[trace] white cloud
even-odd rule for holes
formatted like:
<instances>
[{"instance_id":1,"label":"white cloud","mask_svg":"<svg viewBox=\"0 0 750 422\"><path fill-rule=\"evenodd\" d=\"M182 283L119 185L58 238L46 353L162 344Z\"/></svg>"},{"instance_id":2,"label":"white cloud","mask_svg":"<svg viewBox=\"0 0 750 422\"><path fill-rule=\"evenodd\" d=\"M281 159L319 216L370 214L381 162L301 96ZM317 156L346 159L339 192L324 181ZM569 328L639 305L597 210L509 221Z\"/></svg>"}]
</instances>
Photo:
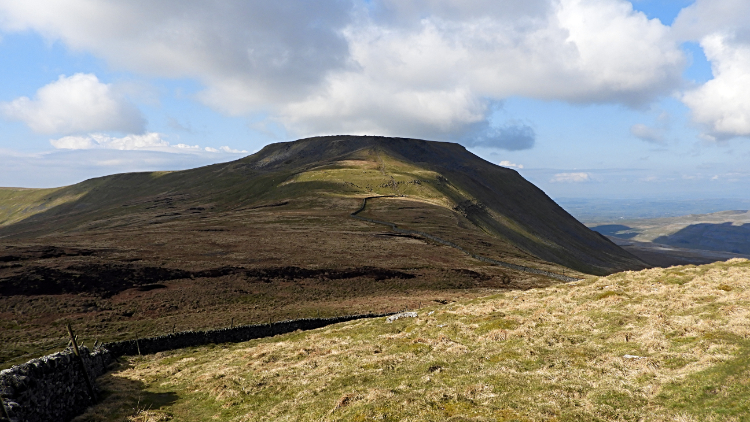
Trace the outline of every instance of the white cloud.
<instances>
[{"instance_id":1,"label":"white cloud","mask_svg":"<svg viewBox=\"0 0 750 422\"><path fill-rule=\"evenodd\" d=\"M719 140L737 136L750 136L750 44L741 44L726 35L715 34L704 37L701 43L707 58L711 61L714 78L696 89L686 92L682 97L683 102L691 109L694 121L705 125L708 129L703 138L711 140Z\"/></svg>"},{"instance_id":2,"label":"white cloud","mask_svg":"<svg viewBox=\"0 0 750 422\"><path fill-rule=\"evenodd\" d=\"M672 28L676 38L686 41L699 41L707 58L711 63L713 79L694 89L689 90L682 95L682 100L691 110L693 120L707 129L700 137L713 141L722 140L737 136L750 136L750 26L747 21L750 14L750 2L743 0L697 0L695 3L683 9L675 20Z\"/></svg>"},{"instance_id":3,"label":"white cloud","mask_svg":"<svg viewBox=\"0 0 750 422\"><path fill-rule=\"evenodd\" d=\"M722 32L731 32L739 34L743 34L742 38L746 38L750 29L748 25L748 16L750 16L750 2L743 0L696 0L693 4L682 9L676 18L672 26L675 36L684 41L698 41L710 35Z\"/></svg>"},{"instance_id":4,"label":"white cloud","mask_svg":"<svg viewBox=\"0 0 750 422\"><path fill-rule=\"evenodd\" d=\"M219 152L235 154L241 153L245 153L249 152L245 150L241 150L233 149L227 146L222 146L218 148L208 147L205 148L205 151L213 153L219 153Z\"/></svg>"},{"instance_id":5,"label":"white cloud","mask_svg":"<svg viewBox=\"0 0 750 422\"><path fill-rule=\"evenodd\" d=\"M173 146L180 149L193 150L199 150L201 146L197 145L192 146L190 145L185 144L179 143L181 144L177 144Z\"/></svg>"},{"instance_id":6,"label":"white cloud","mask_svg":"<svg viewBox=\"0 0 750 422\"><path fill-rule=\"evenodd\" d=\"M673 90L680 84L684 56L664 25L634 10L626 0L541 0L518 2L416 0L412 2L377 0L365 5L339 0L320 2L258 2L228 1L217 4L196 1L110 2L99 0L22 1L0 1L0 21L6 30L33 29L76 50L84 50L107 60L114 67L156 76L197 78L207 87L198 96L204 103L229 114L264 112L296 134L371 133L459 140L480 128L493 131L487 124L491 102L514 96L581 103L604 102L641 105Z\"/></svg>"},{"instance_id":7,"label":"white cloud","mask_svg":"<svg viewBox=\"0 0 750 422\"><path fill-rule=\"evenodd\" d=\"M550 183L575 183L588 182L592 180L590 174L585 172L576 172L572 173L558 173L554 175L550 181Z\"/></svg>"},{"instance_id":8,"label":"white cloud","mask_svg":"<svg viewBox=\"0 0 750 422\"><path fill-rule=\"evenodd\" d=\"M245 150L241 150L233 149L227 146L222 146L218 149L221 151L227 153L246 153L249 151Z\"/></svg>"},{"instance_id":9,"label":"white cloud","mask_svg":"<svg viewBox=\"0 0 750 422\"><path fill-rule=\"evenodd\" d=\"M216 153L235 154L247 153L247 151L234 149L227 146L223 146L219 148L206 147L203 149L198 145L193 146L180 143L173 145L163 139L161 134L153 132L149 132L142 135L132 134L121 137L114 137L102 134L91 134L83 136L68 136L57 139L50 140L51 145L57 149L77 150L98 149L103 149L127 151L139 150L144 151L154 151L186 154L206 152Z\"/></svg>"},{"instance_id":10,"label":"white cloud","mask_svg":"<svg viewBox=\"0 0 750 422\"><path fill-rule=\"evenodd\" d=\"M499 163L500 166L511 168L523 169L525 167L521 164L517 164L506 160L504 160Z\"/></svg>"},{"instance_id":11,"label":"white cloud","mask_svg":"<svg viewBox=\"0 0 750 422\"><path fill-rule=\"evenodd\" d=\"M162 150L170 147L169 143L161 138L161 134L152 132L141 135L129 135L119 138L101 134L93 134L82 136L68 136L57 139L50 140L51 145L58 149L91 149L100 148L122 150ZM175 148L183 149L185 147L177 146Z\"/></svg>"},{"instance_id":12,"label":"white cloud","mask_svg":"<svg viewBox=\"0 0 750 422\"><path fill-rule=\"evenodd\" d=\"M23 121L35 132L49 134L58 133L67 134L96 131L142 132L144 128L145 121L136 107L115 91L111 85L101 83L95 75L78 73L68 77L61 75L58 80L46 85L38 90L33 100L26 97L17 98L11 102L2 104L2 110L8 118Z\"/></svg>"},{"instance_id":13,"label":"white cloud","mask_svg":"<svg viewBox=\"0 0 750 422\"><path fill-rule=\"evenodd\" d=\"M153 76L198 78L207 88L200 96L205 102L222 111L238 114L308 94L330 70L347 65L347 45L338 32L348 20L352 4L341 0L281 2L250 2L239 0L213 3L197 0L179 0L114 2L103 0L27 0L22 2L0 1L0 23L7 30L35 30L51 40L60 40L73 49L87 51L107 60L114 67Z\"/></svg>"},{"instance_id":14,"label":"white cloud","mask_svg":"<svg viewBox=\"0 0 750 422\"><path fill-rule=\"evenodd\" d=\"M632 10L630 3L622 1L586 1L562 0L545 9L521 11L523 16L504 16L502 7L493 15L459 13L424 17L417 24L399 25L365 18L345 30L355 68L331 72L324 87L302 101L285 105L281 111L280 119L301 133L332 133L345 132L420 135L461 137L475 125L485 122L489 111L487 98L499 99L517 95L542 99L578 102L617 102L629 104L645 103L678 87L684 56L669 36L667 27ZM467 10L471 5L464 7L451 3L453 9Z\"/></svg>"}]
</instances>

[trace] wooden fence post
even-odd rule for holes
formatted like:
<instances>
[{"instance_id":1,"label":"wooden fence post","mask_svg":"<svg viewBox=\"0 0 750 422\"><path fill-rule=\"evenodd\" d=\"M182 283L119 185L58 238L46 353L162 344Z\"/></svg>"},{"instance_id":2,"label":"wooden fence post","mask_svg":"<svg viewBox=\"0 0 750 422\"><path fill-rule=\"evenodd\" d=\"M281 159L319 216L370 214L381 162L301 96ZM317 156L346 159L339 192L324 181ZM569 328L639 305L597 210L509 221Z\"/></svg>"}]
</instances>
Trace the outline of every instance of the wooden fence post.
<instances>
[{"instance_id":1,"label":"wooden fence post","mask_svg":"<svg viewBox=\"0 0 750 422\"><path fill-rule=\"evenodd\" d=\"M73 344L74 349L74 353L78 359L79 364L92 401L96 401L96 398L93 386L90 380L82 358L80 355L76 339L76 337L73 332L70 324L68 322L67 328L69 335Z\"/></svg>"},{"instance_id":2,"label":"wooden fence post","mask_svg":"<svg viewBox=\"0 0 750 422\"><path fill-rule=\"evenodd\" d=\"M2 407L4 417L9 421L11 420L7 409L5 405L5 403L1 396L0 398L0 407Z\"/></svg>"}]
</instances>

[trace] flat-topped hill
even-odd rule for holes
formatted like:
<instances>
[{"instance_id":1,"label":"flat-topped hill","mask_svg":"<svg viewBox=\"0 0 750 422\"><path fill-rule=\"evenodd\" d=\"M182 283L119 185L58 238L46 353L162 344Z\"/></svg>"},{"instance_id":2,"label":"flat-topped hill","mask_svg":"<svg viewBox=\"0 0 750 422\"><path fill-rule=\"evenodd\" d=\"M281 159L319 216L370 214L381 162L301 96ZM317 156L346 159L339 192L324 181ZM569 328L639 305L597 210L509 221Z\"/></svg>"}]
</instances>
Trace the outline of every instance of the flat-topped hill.
<instances>
[{"instance_id":1,"label":"flat-topped hill","mask_svg":"<svg viewBox=\"0 0 750 422\"><path fill-rule=\"evenodd\" d=\"M643 263L578 222L537 188L512 170L492 164L474 155L458 144L398 138L342 136L330 136L269 145L257 153L236 161L183 171L121 174L93 179L71 186L54 189L0 189L0 237L25 238L117 227L147 226L153 218L185 218L192 214L225 212L228 218L234 210L256 206L284 204L298 209L318 208L329 199L359 198L370 195L397 195L449 209L464 216L475 226L538 258L584 272L601 274L619 270L641 268Z\"/></svg>"}]
</instances>

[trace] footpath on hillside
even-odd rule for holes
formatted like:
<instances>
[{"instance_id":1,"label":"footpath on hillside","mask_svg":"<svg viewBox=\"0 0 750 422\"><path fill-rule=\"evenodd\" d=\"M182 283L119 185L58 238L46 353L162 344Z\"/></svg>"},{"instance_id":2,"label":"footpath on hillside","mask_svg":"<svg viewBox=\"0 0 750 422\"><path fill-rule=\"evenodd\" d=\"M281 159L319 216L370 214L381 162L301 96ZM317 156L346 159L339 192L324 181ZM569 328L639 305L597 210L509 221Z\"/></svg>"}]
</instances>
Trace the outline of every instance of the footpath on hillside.
<instances>
[{"instance_id":1,"label":"footpath on hillside","mask_svg":"<svg viewBox=\"0 0 750 422\"><path fill-rule=\"evenodd\" d=\"M534 268L509 263L489 258L475 254L450 241L445 240L433 235L420 231L399 228L395 223L367 218L357 215L365 209L368 199L384 198L401 197L401 195L383 195L379 196L372 196L364 198L361 207L350 214L350 217L371 223L389 226L395 232L403 234L417 235L458 250L480 261L527 273L542 275L566 282L578 281L579 279Z\"/></svg>"}]
</instances>

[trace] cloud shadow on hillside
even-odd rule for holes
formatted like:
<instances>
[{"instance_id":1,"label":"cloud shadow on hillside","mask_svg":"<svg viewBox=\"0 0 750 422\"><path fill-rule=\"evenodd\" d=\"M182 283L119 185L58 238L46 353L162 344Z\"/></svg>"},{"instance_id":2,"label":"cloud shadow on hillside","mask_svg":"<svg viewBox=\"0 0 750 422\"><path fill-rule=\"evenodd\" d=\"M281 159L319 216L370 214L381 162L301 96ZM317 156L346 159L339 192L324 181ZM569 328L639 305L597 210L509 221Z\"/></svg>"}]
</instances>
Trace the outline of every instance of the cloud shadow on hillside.
<instances>
[{"instance_id":1,"label":"cloud shadow on hillside","mask_svg":"<svg viewBox=\"0 0 750 422\"><path fill-rule=\"evenodd\" d=\"M730 222L718 224L701 223L688 226L670 235L657 237L653 242L683 248L730 252L740 254L750 254L750 223L739 225L734 225Z\"/></svg>"}]
</instances>

